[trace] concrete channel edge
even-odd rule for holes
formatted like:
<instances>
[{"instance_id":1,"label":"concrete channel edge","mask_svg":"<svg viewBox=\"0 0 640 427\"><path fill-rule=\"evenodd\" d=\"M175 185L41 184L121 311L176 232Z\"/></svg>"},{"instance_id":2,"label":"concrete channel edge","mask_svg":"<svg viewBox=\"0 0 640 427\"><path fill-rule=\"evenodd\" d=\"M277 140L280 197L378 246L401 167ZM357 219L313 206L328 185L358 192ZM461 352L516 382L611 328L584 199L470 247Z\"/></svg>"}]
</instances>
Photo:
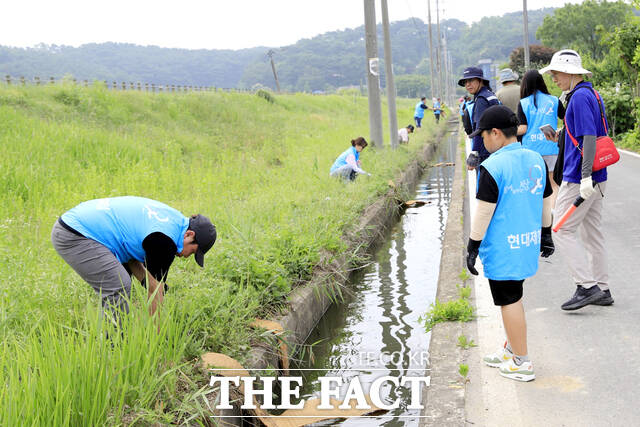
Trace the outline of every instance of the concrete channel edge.
<instances>
[{"instance_id":1,"label":"concrete channel edge","mask_svg":"<svg viewBox=\"0 0 640 427\"><path fill-rule=\"evenodd\" d=\"M450 127L441 126L437 129L432 142L428 142L417 158L410 163L399 177L393 181L394 185L374 203L365 208L360 221L354 229L346 232L343 238L350 243L346 253L331 259L325 257L320 264L325 266L316 268L310 281L304 285L295 288L290 295L286 312L273 320L281 324L284 331L282 335L291 353L296 346L304 343L331 304L331 287L338 285L343 287L349 279L352 254L363 256L371 252L383 239L387 230L397 221L401 208L397 202L395 195L413 189L448 132ZM253 346L249 354L247 364L252 369L262 369L279 366L279 356L277 350L260 346ZM231 409L212 414L219 425L230 426L242 426L241 412L238 406ZM214 403L216 396L209 394L209 403Z\"/></svg>"},{"instance_id":2,"label":"concrete channel edge","mask_svg":"<svg viewBox=\"0 0 640 427\"><path fill-rule=\"evenodd\" d=\"M465 362L464 350L458 346L458 337L465 333L465 325L459 322L445 322L436 324L431 333L429 351L429 364L430 384L423 393L422 402L424 408L421 413L420 426L458 426L465 425L465 402L466 380L459 373L459 366ZM466 180L462 169L466 166L460 158L460 146L456 143L456 164L449 208L443 241L436 299L441 302L459 298L458 285L464 285L460 275L463 269L464 243L464 197L466 189Z\"/></svg>"}]
</instances>

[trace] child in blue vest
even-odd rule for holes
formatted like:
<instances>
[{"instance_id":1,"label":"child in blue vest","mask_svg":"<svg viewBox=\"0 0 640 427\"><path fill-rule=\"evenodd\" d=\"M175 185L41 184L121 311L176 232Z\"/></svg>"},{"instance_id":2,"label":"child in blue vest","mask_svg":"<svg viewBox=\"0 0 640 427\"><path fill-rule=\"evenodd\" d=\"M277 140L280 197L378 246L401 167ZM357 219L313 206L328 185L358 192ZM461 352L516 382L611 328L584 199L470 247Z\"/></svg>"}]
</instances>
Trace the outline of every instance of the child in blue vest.
<instances>
[{"instance_id":1,"label":"child in blue vest","mask_svg":"<svg viewBox=\"0 0 640 427\"><path fill-rule=\"evenodd\" d=\"M335 161L330 170L330 176L335 177L340 177L349 181L354 181L358 174L365 174L369 176L372 175L361 168L360 154L364 148L368 145L367 141L362 137L359 137L351 141L352 146L343 152Z\"/></svg>"},{"instance_id":2,"label":"child in blue vest","mask_svg":"<svg viewBox=\"0 0 640 427\"><path fill-rule=\"evenodd\" d=\"M165 280L174 257L188 257L194 253L197 264L203 267L205 253L214 245L217 236L215 227L208 218L202 215L194 215L188 218L175 209L157 201L140 197L127 196L92 200L82 203L63 214L54 225L51 237L53 245L58 254L101 296L103 309L128 311L128 300L130 295L132 274L147 287L151 301L150 314L153 315L161 303L164 295L165 286L160 286Z\"/></svg>"},{"instance_id":3,"label":"child in blue vest","mask_svg":"<svg viewBox=\"0 0 640 427\"><path fill-rule=\"evenodd\" d=\"M467 267L472 274L477 275L475 267L476 257L480 256L495 305L500 306L507 339L505 345L495 354L484 357L484 362L491 367L499 367L501 376L521 381L532 381L535 377L532 364L528 357L525 316L522 301L524 279L532 276L537 272L539 256L548 257L555 251L551 235L551 189L546 165L539 154L523 147L517 140L516 135L518 123L516 115L506 106L498 105L486 108L473 135L481 135L487 150L493 154L478 167L477 209L472 220L470 236L468 244Z\"/></svg>"}]
</instances>

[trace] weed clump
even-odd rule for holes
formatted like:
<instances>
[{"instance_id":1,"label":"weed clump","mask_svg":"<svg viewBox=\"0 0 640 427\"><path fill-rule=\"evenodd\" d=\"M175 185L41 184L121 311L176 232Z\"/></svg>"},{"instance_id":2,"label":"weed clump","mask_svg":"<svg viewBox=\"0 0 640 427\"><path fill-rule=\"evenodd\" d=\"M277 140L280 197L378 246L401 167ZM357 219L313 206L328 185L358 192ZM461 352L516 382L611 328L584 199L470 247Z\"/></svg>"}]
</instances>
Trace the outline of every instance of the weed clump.
<instances>
[{"instance_id":1,"label":"weed clump","mask_svg":"<svg viewBox=\"0 0 640 427\"><path fill-rule=\"evenodd\" d=\"M270 103L274 103L275 102L275 98L273 94L267 90L263 89L259 89L256 93L256 97L257 96L264 99Z\"/></svg>"},{"instance_id":2,"label":"weed clump","mask_svg":"<svg viewBox=\"0 0 640 427\"><path fill-rule=\"evenodd\" d=\"M457 321L466 322L472 320L474 316L473 308L468 299L470 295L470 288L459 287L460 298L445 302L444 303L437 300L431 305L430 310L419 320L424 321L426 330L428 332L432 330L434 326L438 323L449 321Z\"/></svg>"}]
</instances>

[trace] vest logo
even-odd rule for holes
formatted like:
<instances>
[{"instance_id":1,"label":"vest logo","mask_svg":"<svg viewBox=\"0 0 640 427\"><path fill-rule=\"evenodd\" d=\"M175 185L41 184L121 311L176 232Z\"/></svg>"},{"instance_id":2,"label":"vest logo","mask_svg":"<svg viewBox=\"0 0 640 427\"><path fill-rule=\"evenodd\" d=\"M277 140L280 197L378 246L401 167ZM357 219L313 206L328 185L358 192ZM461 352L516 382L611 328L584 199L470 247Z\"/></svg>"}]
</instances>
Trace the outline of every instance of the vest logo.
<instances>
[{"instance_id":1,"label":"vest logo","mask_svg":"<svg viewBox=\"0 0 640 427\"><path fill-rule=\"evenodd\" d=\"M150 220L153 216L157 221L162 222L168 222L170 218L166 217L160 217L159 213L153 210L149 205L145 205L143 209L145 210Z\"/></svg>"}]
</instances>

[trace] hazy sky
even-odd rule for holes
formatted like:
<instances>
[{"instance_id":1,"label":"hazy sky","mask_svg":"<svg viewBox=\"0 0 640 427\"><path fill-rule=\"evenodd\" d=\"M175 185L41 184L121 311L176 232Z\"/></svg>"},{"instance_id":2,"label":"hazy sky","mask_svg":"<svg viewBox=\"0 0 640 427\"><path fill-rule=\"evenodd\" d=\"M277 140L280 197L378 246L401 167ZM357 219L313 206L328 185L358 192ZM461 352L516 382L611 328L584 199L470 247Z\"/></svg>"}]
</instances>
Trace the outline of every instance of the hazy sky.
<instances>
[{"instance_id":1,"label":"hazy sky","mask_svg":"<svg viewBox=\"0 0 640 427\"><path fill-rule=\"evenodd\" d=\"M309 38L325 32L360 26L364 23L363 0L183 0L179 1L157 0L111 0L107 2L90 0L7 0L0 8L0 45L26 47L41 43L78 46L86 43L106 41L196 49L236 49L260 46L278 47L294 43L301 38ZM483 17L521 10L523 2L518 0L440 0L440 18L456 18L469 23L476 21ZM397 21L413 16L427 22L427 0L388 0L390 21ZM528 0L529 10L552 6L560 7L567 3L580 3L574 0ZM435 0L431 0L432 18L435 22ZM379 0L377 0L376 20L380 22Z\"/></svg>"}]
</instances>

